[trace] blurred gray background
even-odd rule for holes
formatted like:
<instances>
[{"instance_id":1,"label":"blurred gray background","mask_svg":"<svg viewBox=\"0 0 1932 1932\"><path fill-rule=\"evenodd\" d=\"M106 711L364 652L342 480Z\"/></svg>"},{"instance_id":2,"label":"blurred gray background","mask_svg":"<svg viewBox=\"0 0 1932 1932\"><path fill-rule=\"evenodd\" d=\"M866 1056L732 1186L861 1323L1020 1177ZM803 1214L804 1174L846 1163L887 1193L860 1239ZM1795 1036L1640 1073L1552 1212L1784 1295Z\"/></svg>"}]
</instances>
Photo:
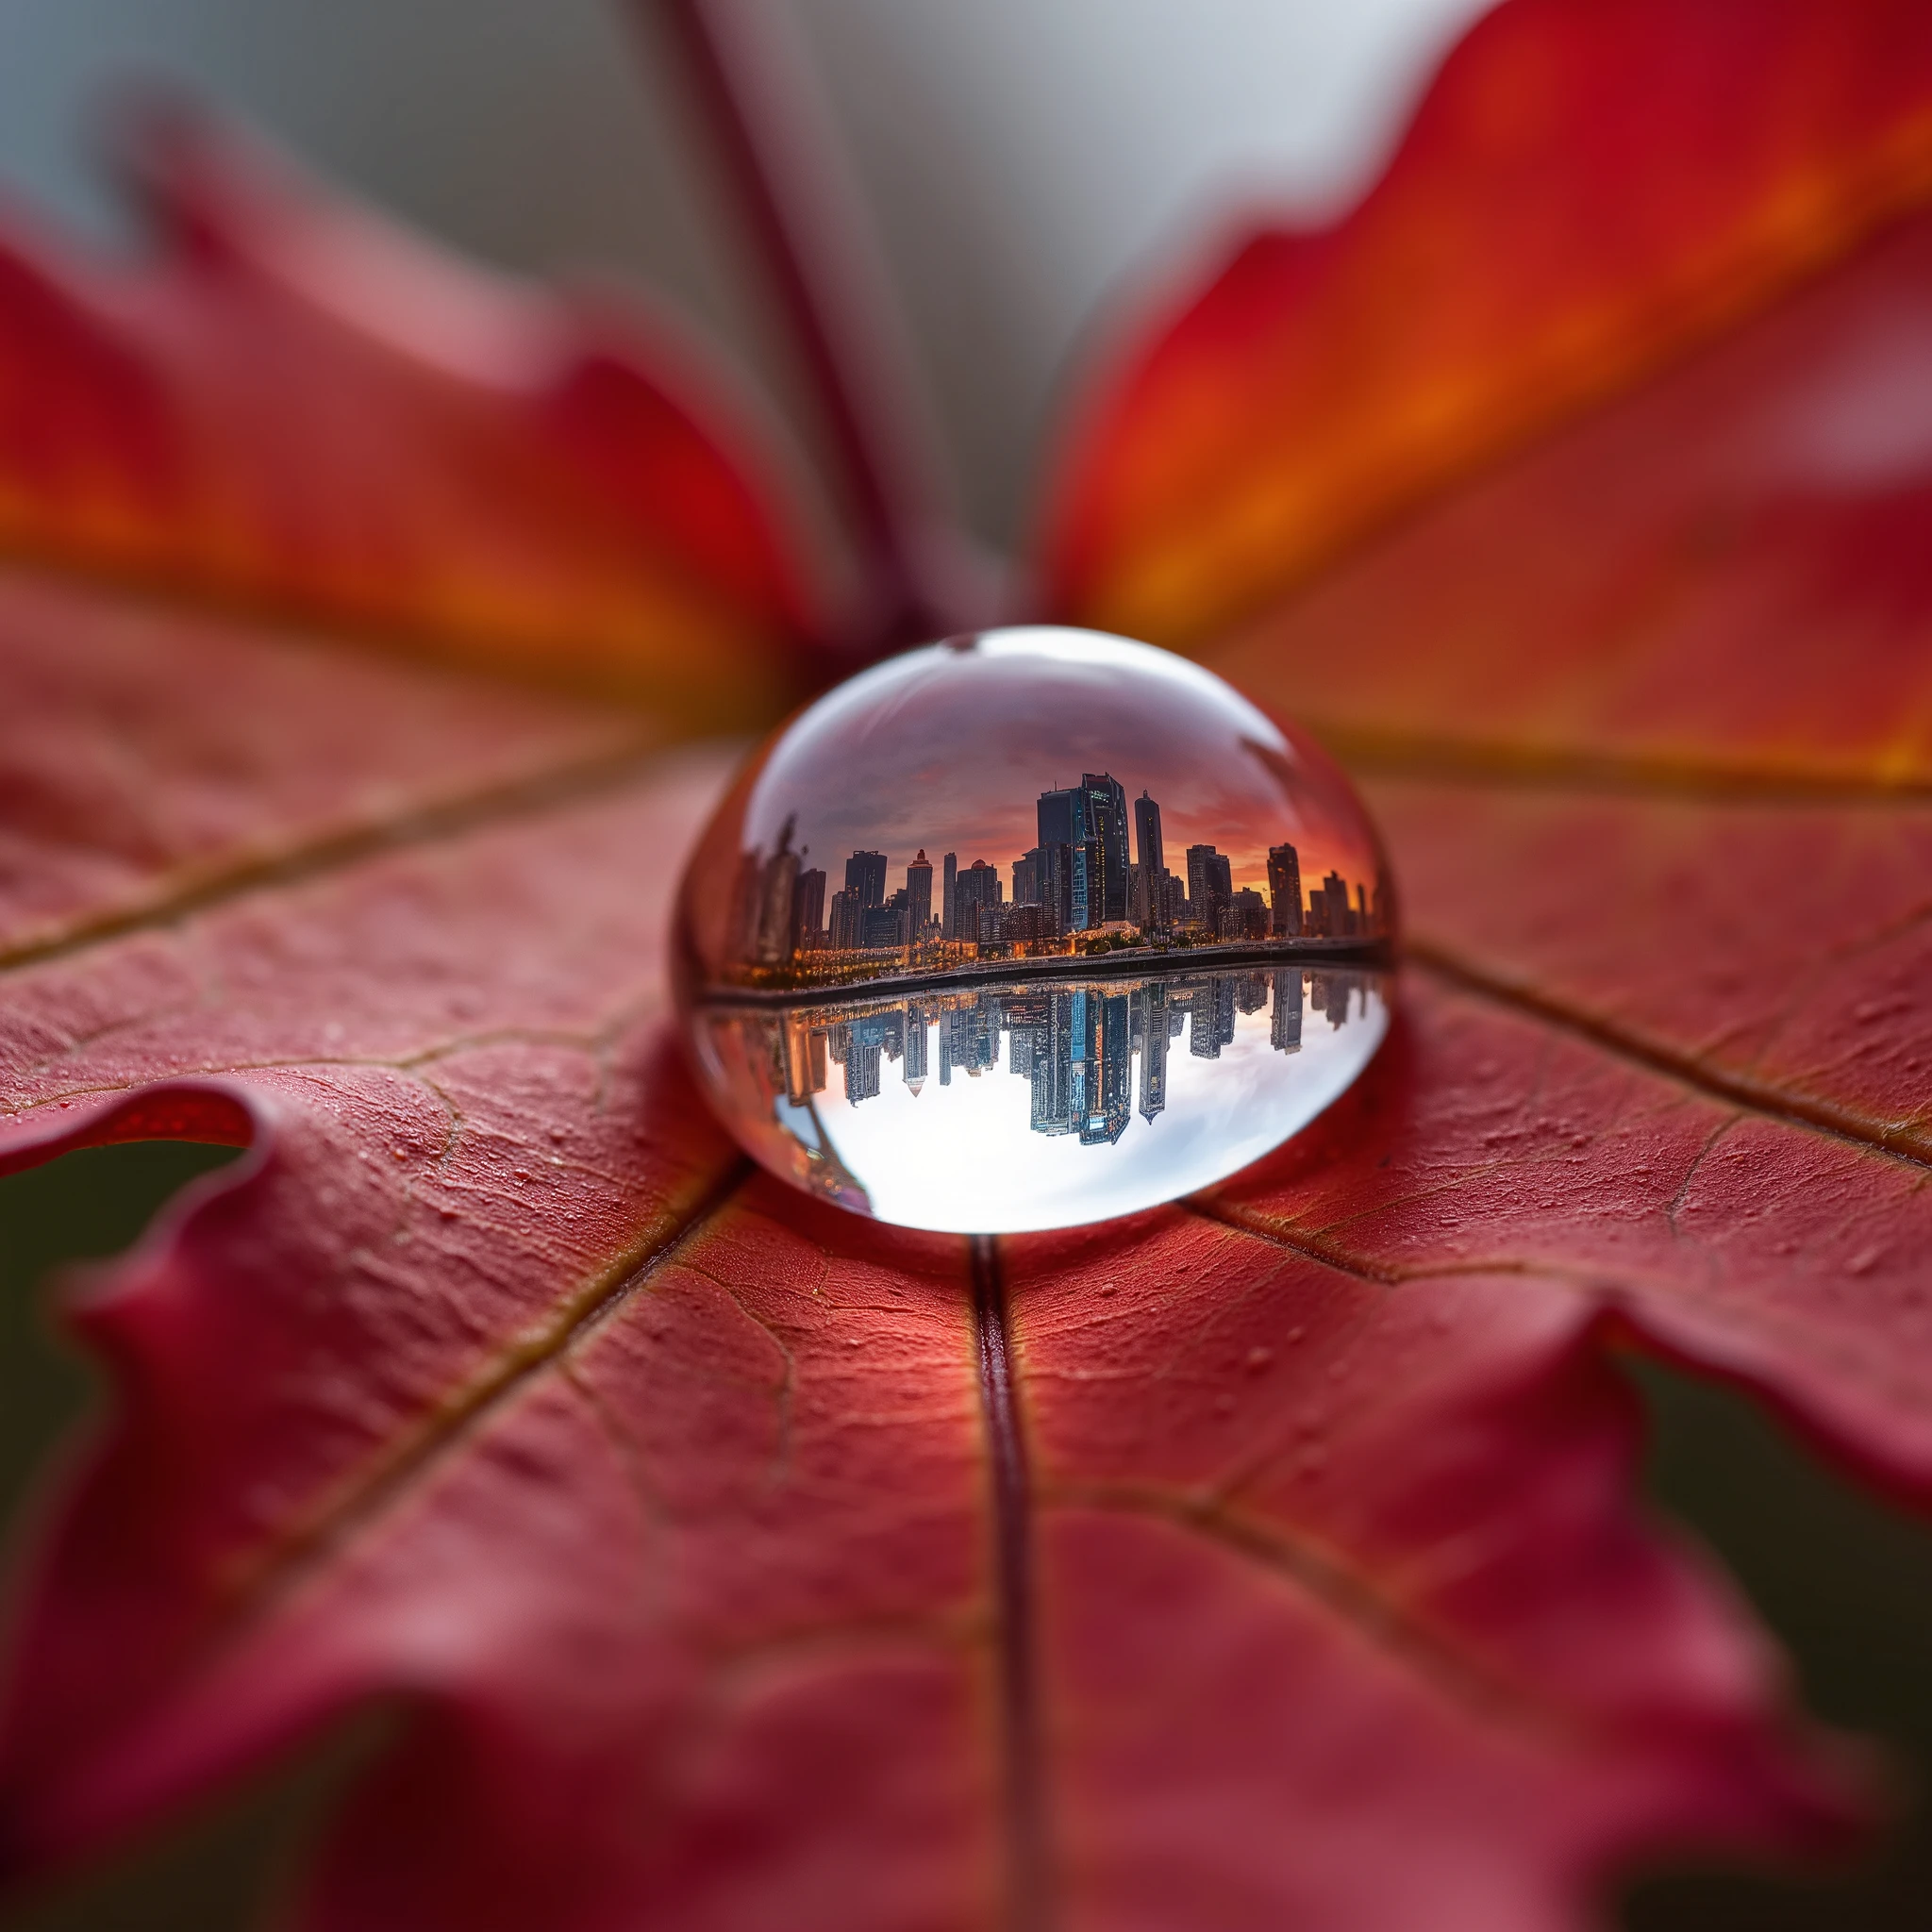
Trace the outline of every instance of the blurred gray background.
<instances>
[{"instance_id":1,"label":"blurred gray background","mask_svg":"<svg viewBox=\"0 0 1932 1932\"><path fill-rule=\"evenodd\" d=\"M952 475L973 526L992 542L1011 541L1058 375L1103 295L1141 264L1208 245L1236 208L1259 201L1312 220L1339 211L1372 181L1430 71L1483 0L748 0L750 10L799 43L835 125L907 323ZM102 100L125 75L161 73L238 111L320 171L463 248L506 266L538 272L601 270L647 283L746 362L783 403L791 375L759 319L758 284L739 257L700 131L688 120L673 69L620 0L0 0L0 190L106 242L121 233L92 153Z\"/></svg>"}]
</instances>

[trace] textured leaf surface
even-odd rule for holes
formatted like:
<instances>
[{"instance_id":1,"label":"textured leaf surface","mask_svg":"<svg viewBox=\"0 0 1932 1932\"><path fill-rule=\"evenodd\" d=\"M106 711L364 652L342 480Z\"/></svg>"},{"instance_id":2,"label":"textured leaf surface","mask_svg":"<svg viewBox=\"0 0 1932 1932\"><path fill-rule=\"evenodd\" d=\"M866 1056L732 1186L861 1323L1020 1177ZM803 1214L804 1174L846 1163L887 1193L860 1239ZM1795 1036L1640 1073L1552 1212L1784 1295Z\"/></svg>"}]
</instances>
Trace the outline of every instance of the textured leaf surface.
<instances>
[{"instance_id":1,"label":"textured leaf surface","mask_svg":"<svg viewBox=\"0 0 1932 1932\"><path fill-rule=\"evenodd\" d=\"M357 657L249 625L116 598L15 569L0 569L0 637L8 703L0 712L0 961L18 964L258 879L449 823L454 816L526 807L547 791L595 781L662 737L647 721Z\"/></svg>"},{"instance_id":2,"label":"textured leaf surface","mask_svg":"<svg viewBox=\"0 0 1932 1932\"><path fill-rule=\"evenodd\" d=\"M1457 56L1381 196L1281 277L1237 273L1208 302L1286 371L1262 441L1319 469L1341 446L1343 391L1309 402L1300 339L1385 291L1391 206L1499 269L1492 302L1459 335L1420 292L1386 325L1400 384L1354 391L1363 460L1320 545L1835 256L1832 275L1683 367L1366 541L1319 585L1215 648L1239 682L1320 723L1374 783L1419 936L1397 1030L1368 1075L1311 1133L1210 1197L1104 1230L1002 1243L998 1280L956 1242L884 1232L751 1176L693 1096L665 1018L661 946L672 873L725 765L657 749L658 723L23 574L0 582L0 676L32 695L32 724L0 724L11 845L0 893L0 1165L108 1138L166 1132L252 1145L74 1304L119 1393L27 1552L0 1734L0 1859L27 1870L79 1855L374 1702L397 1711L396 1741L341 1818L300 1909L315 1926L1245 1926L1558 1932L1622 1862L1680 1844L1828 1844L1858 1811L1857 1768L1786 1715L1780 1670L1720 1580L1631 1512L1635 1414L1604 1353L1629 1337L1760 1389L1850 1461L1915 1498L1932 1483L1924 1169L1926 734L1924 236L1877 222L1920 177L1916 16L1800 7L1594 10L1517 0ZM179 322L184 361L253 335L338 372L342 342L419 388L420 262L308 201L266 203L199 147L169 150L157 187L193 242L185 283L272 319ZM1447 136L1510 48L1604 104L1638 75L1666 134L1677 97L1638 56L1677 21L1685 88L1726 46L1727 175L1657 141L1694 220L1647 229L1657 202L1601 142L1510 137L1491 179ZM1508 252L1491 217L1526 155L1575 159L1634 220L1627 248ZM1108 446L1191 456L1147 386L1129 391L1067 514L1112 529ZM1218 501L1232 610L1315 554ZM440 280L443 343L497 341L498 298ZM430 609L384 564L360 615L403 635ZM524 455L464 475L491 514L522 515ZM1203 530L1152 498L1141 536L1190 553ZM437 604L454 651L531 660ZM1391 441L1439 376L1469 405ZM1497 410L1500 368L1540 371L1531 416ZM382 432L434 457L438 424L405 403ZM128 306L130 341L173 311L166 284ZM278 598L340 617L328 572ZM708 641L688 667L728 682L738 659Z\"/></svg>"},{"instance_id":3,"label":"textured leaf surface","mask_svg":"<svg viewBox=\"0 0 1932 1932\"><path fill-rule=\"evenodd\" d=\"M1151 329L1101 392L1049 495L1042 560L1048 602L1074 620L1191 649L1295 584L1341 546L1438 485L1568 415L1753 309L1932 188L1932 18L1913 0L1829 8L1811 0L1641 0L1606 8L1588 0L1514 0L1477 24L1446 64L1386 175L1362 207L1326 232L1269 231L1245 237L1211 285Z\"/></svg>"},{"instance_id":4,"label":"textured leaf surface","mask_svg":"<svg viewBox=\"0 0 1932 1932\"><path fill-rule=\"evenodd\" d=\"M1700 1280L1694 1309L1644 1292L1645 1318L1769 1387L1853 1454L1924 1491L1932 1372L1924 1218L1932 1085L1932 219L1903 219L1816 284L1645 391L1558 434L1359 549L1308 593L1209 655L1235 680L1314 719L1366 775L1406 889L1413 950L1438 978L1543 1024L1471 1045L1471 1061L1548 1080L1586 1041L1704 1096L1673 1115L1645 1103L1610 1166L1568 1176L1579 1213L1616 1193L1620 1215L1694 1253L1666 1264L1677 1286ZM1440 1242L1481 1260L1500 1229L1533 1218L1561 1228L1560 1196L1518 1171L1507 1128L1497 1141L1503 1181L1473 1220L1451 1203ZM1352 1254L1406 1269L1416 1224L1378 1208L1341 1238ZM1656 1264L1620 1235L1619 1265L1641 1282ZM1587 1104L1574 1116L1587 1146L1602 1146Z\"/></svg>"},{"instance_id":5,"label":"textured leaf surface","mask_svg":"<svg viewBox=\"0 0 1932 1932\"><path fill-rule=\"evenodd\" d=\"M1621 1174L1619 1138L1676 1124L1657 1161L1693 1162L1705 1124L1693 1102L1581 1046L1534 1110L1494 1070L1470 1104L1468 1017L1424 1002L1355 1114L1210 1217L1177 1211L1106 1235L1010 1244L1016 1365L1033 1488L1034 1611L1016 1628L1004 1606L965 1260L959 1244L893 1238L751 1182L697 1106L662 1028L658 952L668 880L634 855L686 837L718 774L703 765L366 853L16 971L8 990L11 1159L137 1129L257 1139L252 1170L208 1191L76 1312L121 1378L123 1407L42 1560L0 1763L15 1856L54 1857L99 1840L375 1693L416 1712L398 1754L345 1819L312 1907L320 1924L598 1924L647 1909L754 1925L784 1900L802 1923L982 1924L1016 1888L1050 1884L1070 1924L1409 1923L1425 1894L1452 1882L1475 1925L1560 1924L1604 1866L1661 1838L1823 1840L1847 1816L1838 1777L1778 1738L1773 1672L1723 1598L1627 1515L1634 1419L1596 1352L1601 1293L1574 1277L1645 1254L1663 1295L1695 1296L1705 1258L1656 1237L1650 1204L1606 1181L1598 1215L1574 1214L1580 1125ZM1519 1220L1464 1277L1441 1197L1474 1183L1520 1203ZM1384 1211L1417 1291L1372 1241L1308 1235L1351 1185ZM1019 1645L1038 1686L1016 1719L1008 1696ZM1547 1055L1534 1028L1484 1012L1474 1021ZM1364 1858L1392 1832L1420 1848L1411 1863ZM1428 1197L1419 1241L1401 1215L1408 1192ZM1496 1122L1515 1135L1515 1175L1497 1161Z\"/></svg>"},{"instance_id":6,"label":"textured leaf surface","mask_svg":"<svg viewBox=\"0 0 1932 1932\"><path fill-rule=\"evenodd\" d=\"M795 687L809 617L760 461L686 351L638 321L488 276L234 150L226 137L171 116L146 142L145 179L174 238L156 262L113 268L66 259L16 225L0 239L0 539L11 552L332 621L410 648L637 694L706 722L768 719Z\"/></svg>"}]
</instances>

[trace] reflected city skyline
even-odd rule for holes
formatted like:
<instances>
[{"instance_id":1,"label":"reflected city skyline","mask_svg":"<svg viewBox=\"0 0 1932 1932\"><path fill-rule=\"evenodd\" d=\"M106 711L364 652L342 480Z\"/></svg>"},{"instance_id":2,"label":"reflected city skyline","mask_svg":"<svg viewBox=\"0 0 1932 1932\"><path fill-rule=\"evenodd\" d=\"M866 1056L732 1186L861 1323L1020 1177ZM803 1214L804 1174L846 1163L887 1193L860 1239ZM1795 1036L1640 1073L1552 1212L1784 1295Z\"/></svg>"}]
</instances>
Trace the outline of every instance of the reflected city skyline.
<instances>
[{"instance_id":1,"label":"reflected city skyline","mask_svg":"<svg viewBox=\"0 0 1932 1932\"><path fill-rule=\"evenodd\" d=\"M1224 1145L1239 1153L1246 1131L1267 1131L1324 1105L1338 1064L1353 1070L1373 1052L1386 1027L1385 976L1372 968L1293 965L1056 981L1032 980L886 997L859 994L777 1006L718 1004L704 1013L705 1066L742 1121L764 1123L759 1158L838 1205L872 1213L880 1172L919 1165L922 1151L955 1173L990 1162L1019 1162L1005 1207L981 1205L977 1217L991 1226L1048 1224L1023 1198L1050 1184L1024 1150L1052 1142L1072 1151L1058 1186L1062 1195L1100 1184L1124 1195L1119 1212L1204 1184L1225 1167L1195 1168ZM1108 1171L1131 1127L1137 1139L1129 1173ZM1323 1067L1304 1082L1297 1064L1305 1051L1316 1051ZM1208 1142L1200 1130L1207 1114L1217 1122ZM1183 1123L1170 1117L1179 1093Z\"/></svg>"}]
</instances>

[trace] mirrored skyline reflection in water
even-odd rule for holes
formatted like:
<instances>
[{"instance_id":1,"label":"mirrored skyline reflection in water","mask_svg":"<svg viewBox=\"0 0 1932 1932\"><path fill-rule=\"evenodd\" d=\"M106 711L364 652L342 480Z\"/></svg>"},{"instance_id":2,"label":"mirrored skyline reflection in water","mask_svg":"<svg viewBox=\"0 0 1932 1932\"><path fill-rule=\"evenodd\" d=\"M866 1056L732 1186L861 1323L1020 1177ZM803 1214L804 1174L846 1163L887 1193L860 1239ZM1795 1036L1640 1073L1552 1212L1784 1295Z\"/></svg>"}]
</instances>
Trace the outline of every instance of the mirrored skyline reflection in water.
<instances>
[{"instance_id":1,"label":"mirrored skyline reflection in water","mask_svg":"<svg viewBox=\"0 0 1932 1932\"><path fill-rule=\"evenodd\" d=\"M694 1014L698 1057L714 1102L761 1163L809 1192L888 1223L955 1233L1002 1233L1073 1225L1131 1213L1204 1188L1249 1165L1306 1125L1353 1082L1388 1032L1387 975L1373 969L1294 966L1125 977L1012 981L897 997L852 995L808 1005L711 1004Z\"/></svg>"}]
</instances>

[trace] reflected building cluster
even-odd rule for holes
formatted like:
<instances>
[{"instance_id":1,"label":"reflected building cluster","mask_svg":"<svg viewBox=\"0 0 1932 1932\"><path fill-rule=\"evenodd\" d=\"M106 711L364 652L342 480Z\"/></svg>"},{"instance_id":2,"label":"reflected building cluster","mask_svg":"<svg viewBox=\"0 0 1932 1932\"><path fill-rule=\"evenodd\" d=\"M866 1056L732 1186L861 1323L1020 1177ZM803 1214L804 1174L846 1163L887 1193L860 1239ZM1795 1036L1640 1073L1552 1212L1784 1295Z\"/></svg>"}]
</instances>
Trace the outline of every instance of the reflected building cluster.
<instances>
[{"instance_id":1,"label":"reflected building cluster","mask_svg":"<svg viewBox=\"0 0 1932 1932\"><path fill-rule=\"evenodd\" d=\"M880 1096L888 1077L898 1077L915 1096L933 1079L941 1088L998 1074L1003 1059L1008 1074L1030 1082L1030 1128L1039 1134L1076 1136L1084 1145L1118 1141L1135 1111L1152 1124L1167 1106L1170 1056L1182 1048L1192 1058L1214 1061L1234 1041L1237 1016L1270 1011L1270 1044L1277 1053L1299 1053L1307 1014L1337 1029L1367 1014L1379 976L1371 971L1277 969L1246 972L1165 974L1144 980L1003 987L903 1000L734 1014L753 1063L764 1067L772 1099L806 1108L829 1087L833 1066L842 1069L845 1100L855 1107Z\"/></svg>"},{"instance_id":2,"label":"reflected building cluster","mask_svg":"<svg viewBox=\"0 0 1932 1932\"><path fill-rule=\"evenodd\" d=\"M797 815L786 819L774 851L741 853L731 904L726 959L744 976L768 982L862 978L898 968L939 970L977 960L1102 951L1125 946L1250 945L1294 941L1370 941L1388 935L1384 884L1347 880L1333 871L1305 890L1298 849L1288 841L1268 848L1264 890L1234 884L1230 858L1210 842L1187 846L1180 868L1169 867L1158 804L1145 790L1132 802L1112 774L1089 774L1075 786L1046 790L1035 801L1036 843L1007 863L945 852L937 865L920 848L894 889L886 852L857 849L842 862L842 882L827 895L828 874L792 846Z\"/></svg>"}]
</instances>

